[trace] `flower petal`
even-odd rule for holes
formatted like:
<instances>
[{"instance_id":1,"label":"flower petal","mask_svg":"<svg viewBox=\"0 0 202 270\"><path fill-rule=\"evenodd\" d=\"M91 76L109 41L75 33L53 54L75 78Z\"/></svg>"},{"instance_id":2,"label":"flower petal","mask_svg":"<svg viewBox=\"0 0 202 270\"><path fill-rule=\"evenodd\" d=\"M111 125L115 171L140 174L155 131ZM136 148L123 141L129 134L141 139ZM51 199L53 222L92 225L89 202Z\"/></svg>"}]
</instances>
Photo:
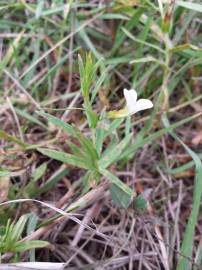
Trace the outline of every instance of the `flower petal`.
<instances>
[{"instance_id":1,"label":"flower petal","mask_svg":"<svg viewBox=\"0 0 202 270\"><path fill-rule=\"evenodd\" d=\"M148 99L142 99L138 100L135 104L135 106L133 106L133 110L132 112L133 114L139 111L151 108L153 107L153 103Z\"/></svg>"},{"instance_id":2,"label":"flower petal","mask_svg":"<svg viewBox=\"0 0 202 270\"><path fill-rule=\"evenodd\" d=\"M134 109L136 108L137 94L135 90L133 89L129 89L131 90L124 89L124 97L125 95L127 109L128 109L130 113L133 113Z\"/></svg>"}]
</instances>

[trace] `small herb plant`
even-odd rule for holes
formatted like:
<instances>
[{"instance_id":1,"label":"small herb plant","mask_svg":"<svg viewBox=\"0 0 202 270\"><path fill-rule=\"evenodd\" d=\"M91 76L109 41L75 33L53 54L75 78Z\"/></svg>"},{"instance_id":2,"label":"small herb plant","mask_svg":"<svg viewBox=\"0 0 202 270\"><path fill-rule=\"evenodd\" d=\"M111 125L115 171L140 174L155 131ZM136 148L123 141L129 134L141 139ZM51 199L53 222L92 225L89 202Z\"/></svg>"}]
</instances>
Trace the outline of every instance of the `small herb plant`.
<instances>
[{"instance_id":1,"label":"small herb plant","mask_svg":"<svg viewBox=\"0 0 202 270\"><path fill-rule=\"evenodd\" d=\"M133 134L129 132L122 139L117 139L116 130L122 122L123 118L142 110L152 108L153 106L152 101L145 99L141 99L137 101L137 95L136 91L132 89L130 90L124 89L124 94L126 101L126 106L124 109L117 111L111 111L107 113L103 112L98 115L93 109L93 105L100 83L99 79L95 84L96 78L96 73L102 64L102 59L95 64L90 54L88 54L84 62L79 55L79 66L81 86L81 90L83 98L83 109L86 115L88 126L91 132L87 138L79 129L78 127L71 125L56 117L42 111L39 112L40 115L46 118L49 122L65 132L77 141L75 144L71 139L66 142L71 150L69 153L48 148L38 148L38 151L49 157L57 160L86 170L86 172L83 178L84 188L85 191L89 190L92 185L96 180L97 184L103 176L111 182L111 187L110 189L113 201L119 207L127 208L131 203L135 201L135 205L139 205L146 204L142 197L136 197L135 191L124 183L114 174L110 170L111 165L120 161L124 158L123 154L130 146L130 144ZM110 139L110 143L104 148L104 142L108 136ZM114 118L114 120L110 122L108 118ZM141 204L137 203L140 198Z\"/></svg>"},{"instance_id":2,"label":"small herb plant","mask_svg":"<svg viewBox=\"0 0 202 270\"><path fill-rule=\"evenodd\" d=\"M13 252L17 254L18 254L25 251L30 250L37 248L41 248L45 247L50 244L49 243L45 241L39 240L31 240L21 241L23 232L24 232L26 224L30 216L26 215L22 215L18 220L15 224L15 222L11 223L10 219L8 220L6 225L0 227L0 254L3 254L9 252Z\"/></svg>"}]
</instances>

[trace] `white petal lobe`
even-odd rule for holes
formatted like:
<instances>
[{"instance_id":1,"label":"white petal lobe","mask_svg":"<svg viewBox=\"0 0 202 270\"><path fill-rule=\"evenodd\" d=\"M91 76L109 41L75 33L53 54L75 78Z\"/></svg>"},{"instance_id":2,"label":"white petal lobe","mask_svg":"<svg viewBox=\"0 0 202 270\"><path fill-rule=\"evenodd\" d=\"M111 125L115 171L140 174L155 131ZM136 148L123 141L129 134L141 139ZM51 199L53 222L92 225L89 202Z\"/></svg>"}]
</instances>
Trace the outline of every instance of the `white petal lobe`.
<instances>
[{"instance_id":1,"label":"white petal lobe","mask_svg":"<svg viewBox=\"0 0 202 270\"><path fill-rule=\"evenodd\" d=\"M134 108L136 104L137 98L137 94L135 90L133 89L130 90L124 89L124 97L125 95L127 109L128 109L130 113L133 113Z\"/></svg>"},{"instance_id":2,"label":"white petal lobe","mask_svg":"<svg viewBox=\"0 0 202 270\"><path fill-rule=\"evenodd\" d=\"M135 113L142 110L148 109L153 107L153 103L148 99L140 99L133 105L133 109L132 113Z\"/></svg>"}]
</instances>

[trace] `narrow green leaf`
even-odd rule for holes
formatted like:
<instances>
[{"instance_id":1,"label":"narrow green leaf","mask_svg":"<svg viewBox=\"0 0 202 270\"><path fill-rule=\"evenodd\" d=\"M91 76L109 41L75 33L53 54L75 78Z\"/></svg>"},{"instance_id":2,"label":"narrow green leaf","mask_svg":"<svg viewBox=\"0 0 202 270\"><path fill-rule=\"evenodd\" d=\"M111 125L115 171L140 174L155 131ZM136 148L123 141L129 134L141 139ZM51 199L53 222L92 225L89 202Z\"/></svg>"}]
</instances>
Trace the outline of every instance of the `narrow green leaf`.
<instances>
[{"instance_id":1,"label":"narrow green leaf","mask_svg":"<svg viewBox=\"0 0 202 270\"><path fill-rule=\"evenodd\" d=\"M199 12L202 12L202 4L195 3L186 1L182 1L178 0L176 3L177 5L185 8Z\"/></svg>"},{"instance_id":2,"label":"narrow green leaf","mask_svg":"<svg viewBox=\"0 0 202 270\"><path fill-rule=\"evenodd\" d=\"M23 29L17 36L12 43L8 48L5 54L4 55L3 59L1 59L0 66L0 77L2 74L2 72L7 65L8 65L12 58L16 49L18 48L20 40L21 40L23 35L25 31L25 30L24 26Z\"/></svg>"},{"instance_id":3,"label":"narrow green leaf","mask_svg":"<svg viewBox=\"0 0 202 270\"><path fill-rule=\"evenodd\" d=\"M16 110L17 114L23 117L28 120L28 121L41 126L46 129L48 128L40 121L35 117L32 115L23 110L21 110L15 107L15 112Z\"/></svg>"},{"instance_id":4,"label":"narrow green leaf","mask_svg":"<svg viewBox=\"0 0 202 270\"><path fill-rule=\"evenodd\" d=\"M43 248L48 246L49 244L49 242L40 240L31 240L29 241L19 242L13 247L12 251L17 252L22 252L32 249L39 248Z\"/></svg>"},{"instance_id":5,"label":"narrow green leaf","mask_svg":"<svg viewBox=\"0 0 202 270\"><path fill-rule=\"evenodd\" d=\"M32 175L32 178L34 182L38 181L44 174L47 168L47 163L44 163L42 164L35 169Z\"/></svg>"},{"instance_id":6,"label":"narrow green leaf","mask_svg":"<svg viewBox=\"0 0 202 270\"><path fill-rule=\"evenodd\" d=\"M129 32L127 28L122 27L121 30L122 28L122 30L126 35L127 36L133 40L139 43L154 49L162 53L165 53L163 49L160 48L160 47L145 41L143 41L137 38L132 34Z\"/></svg>"},{"instance_id":7,"label":"narrow green leaf","mask_svg":"<svg viewBox=\"0 0 202 270\"><path fill-rule=\"evenodd\" d=\"M190 261L187 259L192 256L193 243L194 239L195 228L197 224L202 195L202 164L200 159L197 154L181 141L181 140L174 132L170 130L170 132L169 132L175 140L179 142L185 149L192 158L195 164L196 171L194 184L193 199L193 204L192 208L185 231L181 247L181 251L180 252L183 256L180 257L178 261L177 270L190 270L191 268ZM164 114L162 118L163 122L166 127L169 127L169 122L166 116L166 114Z\"/></svg>"},{"instance_id":8,"label":"narrow green leaf","mask_svg":"<svg viewBox=\"0 0 202 270\"><path fill-rule=\"evenodd\" d=\"M113 163L118 160L119 160L121 155L123 151L129 143L132 137L132 134L128 134L117 146L116 144L106 156L105 154L103 158L102 156L98 163L101 168L106 168Z\"/></svg>"},{"instance_id":9,"label":"narrow green leaf","mask_svg":"<svg viewBox=\"0 0 202 270\"><path fill-rule=\"evenodd\" d=\"M168 168L167 173L172 174L176 174L181 173L191 168L195 165L194 161L190 161L186 163L181 166L180 166L176 168L169 169ZM202 161L202 154L198 154L198 156Z\"/></svg>"},{"instance_id":10,"label":"narrow green leaf","mask_svg":"<svg viewBox=\"0 0 202 270\"><path fill-rule=\"evenodd\" d=\"M63 130L74 137L75 138L76 138L83 147L83 150L89 155L87 156L93 160L97 159L98 157L96 150L93 145L92 142L83 135L78 128L74 127L71 125L67 123L66 123L58 118L47 113L41 112L37 112L41 115L47 118L50 122Z\"/></svg>"},{"instance_id":11,"label":"narrow green leaf","mask_svg":"<svg viewBox=\"0 0 202 270\"><path fill-rule=\"evenodd\" d=\"M3 169L0 169L0 177L10 176L11 172L8 171Z\"/></svg>"},{"instance_id":12,"label":"narrow green leaf","mask_svg":"<svg viewBox=\"0 0 202 270\"><path fill-rule=\"evenodd\" d=\"M70 148L73 155L78 156L82 156L84 154L81 147L75 144L70 141L67 141L67 143Z\"/></svg>"},{"instance_id":13,"label":"narrow green leaf","mask_svg":"<svg viewBox=\"0 0 202 270\"><path fill-rule=\"evenodd\" d=\"M14 136L13 136L2 130L0 130L0 138L5 140L8 141L14 142L23 147L26 147L26 144L19 139Z\"/></svg>"},{"instance_id":14,"label":"narrow green leaf","mask_svg":"<svg viewBox=\"0 0 202 270\"><path fill-rule=\"evenodd\" d=\"M36 190L35 191L33 195L36 196L37 196L49 190L53 187L56 186L57 183L70 172L69 171L67 168L61 167L63 168L59 168L59 170L56 170L53 175L49 178L48 178L46 182Z\"/></svg>"},{"instance_id":15,"label":"narrow green leaf","mask_svg":"<svg viewBox=\"0 0 202 270\"><path fill-rule=\"evenodd\" d=\"M106 137L114 133L114 132L121 124L124 120L123 118L119 118L121 119L117 119L113 120L109 126L106 131L105 136Z\"/></svg>"},{"instance_id":16,"label":"narrow green leaf","mask_svg":"<svg viewBox=\"0 0 202 270\"><path fill-rule=\"evenodd\" d=\"M53 124L67 132L69 134L73 136L75 135L74 128L74 127L67 123L66 123L58 118L42 111L37 111L37 115L38 114L48 119L48 121L49 121Z\"/></svg>"},{"instance_id":17,"label":"narrow green leaf","mask_svg":"<svg viewBox=\"0 0 202 270\"><path fill-rule=\"evenodd\" d=\"M91 108L87 108L86 112L88 123L90 128L96 128L98 120L98 116L97 115Z\"/></svg>"},{"instance_id":18,"label":"narrow green leaf","mask_svg":"<svg viewBox=\"0 0 202 270\"><path fill-rule=\"evenodd\" d=\"M126 202L125 207L129 201L129 196L130 198L130 202L132 202L133 197L133 193L134 193L132 189L125 184L117 177L109 171L104 169L100 169L100 173L109 179L110 182L118 187L121 193L122 192L123 194L124 202L121 203L121 202L119 203L123 205L124 203L125 202L125 204Z\"/></svg>"},{"instance_id":19,"label":"narrow green leaf","mask_svg":"<svg viewBox=\"0 0 202 270\"><path fill-rule=\"evenodd\" d=\"M89 160L84 159L86 158L79 157L69 154L60 151L44 148L38 148L37 150L41 153L49 157L67 164L69 164L76 167L87 169L95 170L96 168L93 164L89 163Z\"/></svg>"},{"instance_id":20,"label":"narrow green leaf","mask_svg":"<svg viewBox=\"0 0 202 270\"><path fill-rule=\"evenodd\" d=\"M109 72L112 68L113 67L109 66L106 68L104 67L100 76L98 79L99 80L96 80L94 88L93 86L92 94L90 102L92 104L95 99L96 96L98 92L99 91L101 86L106 79L108 75L109 77Z\"/></svg>"},{"instance_id":21,"label":"narrow green leaf","mask_svg":"<svg viewBox=\"0 0 202 270\"><path fill-rule=\"evenodd\" d=\"M28 216L27 215L23 215L23 217L22 215L14 226L12 232L12 240L14 241L18 241L20 238L25 227L25 225L28 219Z\"/></svg>"},{"instance_id":22,"label":"narrow green leaf","mask_svg":"<svg viewBox=\"0 0 202 270\"><path fill-rule=\"evenodd\" d=\"M133 154L134 155L137 150L141 147L148 143L150 143L156 139L160 137L168 132L172 131L172 130L185 124L202 115L202 113L198 113L194 115L170 125L171 126L162 129L143 139L138 141L138 143L134 143L134 144L129 147L131 148L125 149L127 150L123 152L121 156L121 159L128 156Z\"/></svg>"},{"instance_id":23,"label":"narrow green leaf","mask_svg":"<svg viewBox=\"0 0 202 270\"><path fill-rule=\"evenodd\" d=\"M190 44L186 43L188 44L181 44L174 47L169 50L169 52L174 53L180 52L190 49L196 51L202 52L202 49L194 45Z\"/></svg>"},{"instance_id":24,"label":"narrow green leaf","mask_svg":"<svg viewBox=\"0 0 202 270\"><path fill-rule=\"evenodd\" d=\"M35 16L37 20L42 14L44 6L45 1L43 0L40 1L39 0L35 11Z\"/></svg>"},{"instance_id":25,"label":"narrow green leaf","mask_svg":"<svg viewBox=\"0 0 202 270\"><path fill-rule=\"evenodd\" d=\"M126 37L125 33L123 33L122 29L121 31L121 27L120 27L117 32L116 35L115 42L114 40L114 45L111 51L111 55L115 54L118 49L121 48L122 43L123 45L124 40ZM125 28L129 31L131 31L138 22L140 18L140 17L144 11L144 9L143 8L139 8L133 15L130 19L125 25Z\"/></svg>"},{"instance_id":26,"label":"narrow green leaf","mask_svg":"<svg viewBox=\"0 0 202 270\"><path fill-rule=\"evenodd\" d=\"M83 41L86 45L88 49L92 52L94 56L98 59L102 58L102 56L100 52L98 52L98 51L94 45L94 43L93 43L85 30L86 29L82 29L78 34Z\"/></svg>"},{"instance_id":27,"label":"narrow green leaf","mask_svg":"<svg viewBox=\"0 0 202 270\"><path fill-rule=\"evenodd\" d=\"M200 241L196 252L195 263L198 265L202 265L202 241ZM194 266L193 270L198 270L198 267L196 266Z\"/></svg>"},{"instance_id":28,"label":"narrow green leaf","mask_svg":"<svg viewBox=\"0 0 202 270\"><path fill-rule=\"evenodd\" d=\"M102 150L103 143L105 134L105 130L102 128L96 128L96 150L99 156L101 154Z\"/></svg>"},{"instance_id":29,"label":"narrow green leaf","mask_svg":"<svg viewBox=\"0 0 202 270\"><path fill-rule=\"evenodd\" d=\"M120 20L124 20L128 21L128 17L120 13L107 13L102 15L98 18L101 19L108 20L106 19L112 20L116 19Z\"/></svg>"}]
</instances>

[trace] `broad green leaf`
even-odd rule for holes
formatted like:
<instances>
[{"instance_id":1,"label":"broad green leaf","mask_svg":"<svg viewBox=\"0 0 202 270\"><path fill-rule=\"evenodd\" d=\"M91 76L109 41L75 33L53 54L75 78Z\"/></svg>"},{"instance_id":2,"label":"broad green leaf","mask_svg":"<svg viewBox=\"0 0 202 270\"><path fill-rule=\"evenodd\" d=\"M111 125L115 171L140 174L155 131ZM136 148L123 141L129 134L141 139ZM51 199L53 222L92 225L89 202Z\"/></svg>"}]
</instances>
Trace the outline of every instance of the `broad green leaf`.
<instances>
[{"instance_id":1,"label":"broad green leaf","mask_svg":"<svg viewBox=\"0 0 202 270\"><path fill-rule=\"evenodd\" d=\"M132 200L131 195L129 195L129 194L125 192L121 189L115 184L112 184L110 188L110 191L113 202L117 207L127 209L130 204L131 204Z\"/></svg>"},{"instance_id":2,"label":"broad green leaf","mask_svg":"<svg viewBox=\"0 0 202 270\"><path fill-rule=\"evenodd\" d=\"M139 210L143 209L146 209L147 207L147 202L142 194L139 195L134 199L133 206L135 209L141 209Z\"/></svg>"}]
</instances>

